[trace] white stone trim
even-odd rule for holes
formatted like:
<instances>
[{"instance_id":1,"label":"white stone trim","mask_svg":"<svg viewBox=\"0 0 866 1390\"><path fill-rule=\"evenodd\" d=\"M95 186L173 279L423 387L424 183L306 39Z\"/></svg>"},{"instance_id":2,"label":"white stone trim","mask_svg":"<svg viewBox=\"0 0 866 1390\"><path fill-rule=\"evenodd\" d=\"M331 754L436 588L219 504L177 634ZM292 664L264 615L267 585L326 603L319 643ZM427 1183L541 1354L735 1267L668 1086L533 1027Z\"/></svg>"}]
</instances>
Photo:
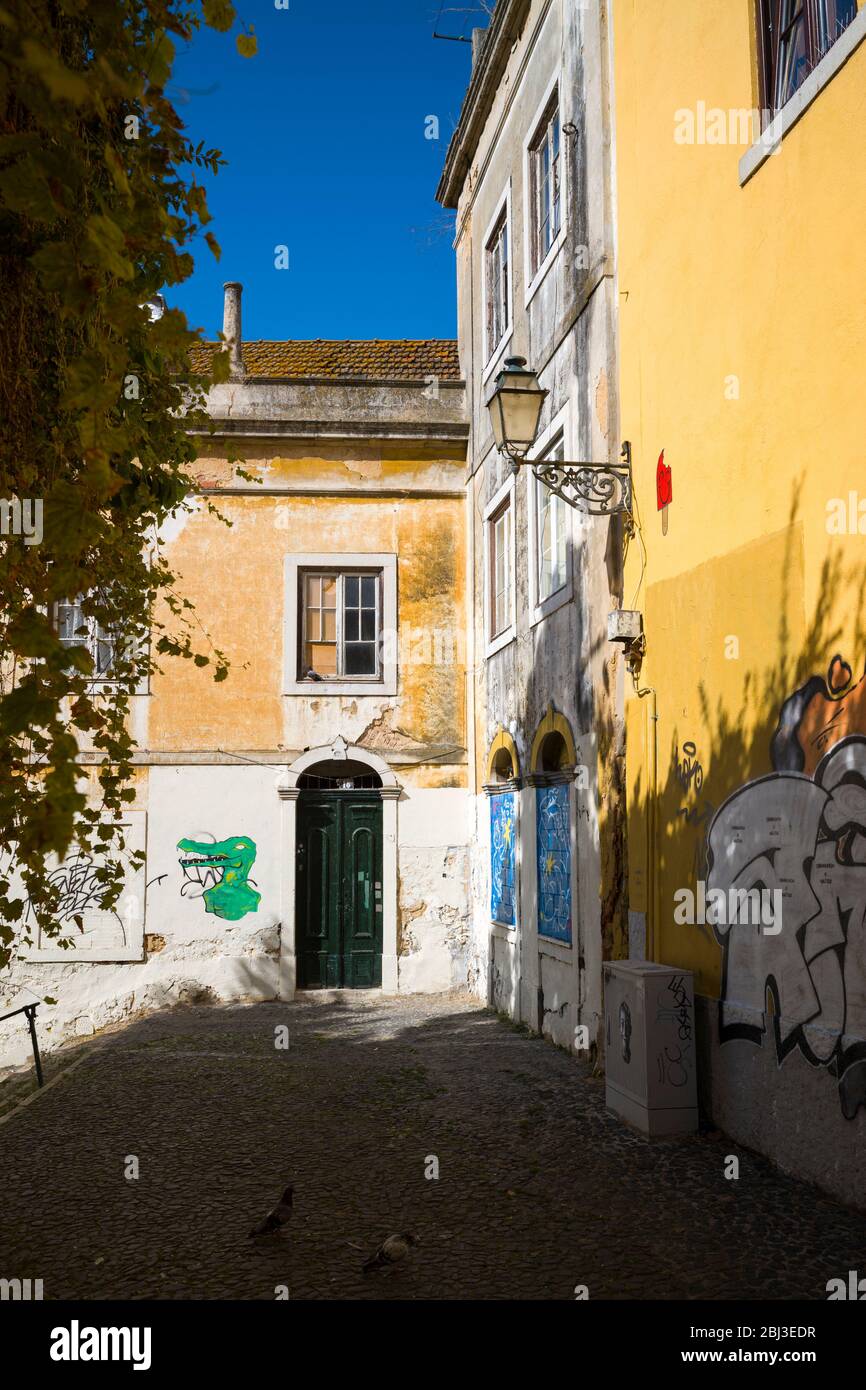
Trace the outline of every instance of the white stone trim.
<instances>
[{"instance_id":1,"label":"white stone trim","mask_svg":"<svg viewBox=\"0 0 866 1390\"><path fill-rule=\"evenodd\" d=\"M483 613L485 648L485 657L489 658L515 639L517 606L516 581L516 475L511 472L496 491L483 510L483 561L484 565L483 584ZM490 637L491 601L491 578L490 519L507 498L511 512L510 599L511 621L508 627L494 637Z\"/></svg>"},{"instance_id":2,"label":"white stone trim","mask_svg":"<svg viewBox=\"0 0 866 1390\"><path fill-rule=\"evenodd\" d=\"M861 7L856 16L830 48L791 98L775 115L760 137L739 160L739 180L741 187L757 172L771 155L777 152L784 137L800 119L811 104L845 64L866 37L866 7Z\"/></svg>"},{"instance_id":3,"label":"white stone trim","mask_svg":"<svg viewBox=\"0 0 866 1390\"><path fill-rule=\"evenodd\" d=\"M568 519L566 555L566 583L545 599L539 599L538 573L540 556L538 530L538 490L545 485L537 479L533 471L527 467L528 493L528 523L527 552L529 563L529 614L530 626L534 626L573 598L574 588L573 570L574 540L574 510L563 501ZM570 435L570 403L565 403L529 451L526 459L534 463L542 460L556 438L562 436L564 461L568 460L571 446Z\"/></svg>"},{"instance_id":4,"label":"white stone trim","mask_svg":"<svg viewBox=\"0 0 866 1390\"><path fill-rule=\"evenodd\" d=\"M481 313L480 317L482 340L481 360L484 364L481 381L482 386L488 381L506 354L512 340L514 324L514 248L511 183L510 177L505 188L497 201L495 210L488 223L481 245ZM507 324L499 341L488 354L487 333L487 249L493 231L503 212L504 207L508 248L508 271Z\"/></svg>"},{"instance_id":5,"label":"white stone trim","mask_svg":"<svg viewBox=\"0 0 866 1390\"><path fill-rule=\"evenodd\" d=\"M561 69L557 68L549 81L524 138L522 147L524 230L524 308L528 307L563 245L567 235L568 188L567 147L562 125L569 123L563 120L563 94ZM560 190L561 222L560 229L547 252L533 273L532 265L534 249L532 220L534 212L532 192L531 147L554 91L557 87L560 125Z\"/></svg>"},{"instance_id":6,"label":"white stone trim","mask_svg":"<svg viewBox=\"0 0 866 1390\"><path fill-rule=\"evenodd\" d=\"M284 564L284 624L283 695L302 695L317 698L321 696L396 695L398 684L397 650L397 555L393 553L360 553L318 552L286 554ZM302 570L317 569L376 569L382 571L382 611L381 615L382 669L379 677L363 679L356 678L314 682L298 679L298 649L299 574Z\"/></svg>"}]
</instances>

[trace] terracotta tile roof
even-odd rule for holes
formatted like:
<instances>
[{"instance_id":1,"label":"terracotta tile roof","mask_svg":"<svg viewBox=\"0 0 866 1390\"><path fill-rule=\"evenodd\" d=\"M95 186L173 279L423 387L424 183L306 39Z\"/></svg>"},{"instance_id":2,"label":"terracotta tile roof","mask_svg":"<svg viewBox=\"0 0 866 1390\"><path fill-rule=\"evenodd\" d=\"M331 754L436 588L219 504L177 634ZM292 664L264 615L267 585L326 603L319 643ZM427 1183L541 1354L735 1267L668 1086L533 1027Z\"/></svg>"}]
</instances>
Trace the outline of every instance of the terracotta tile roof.
<instances>
[{"instance_id":1,"label":"terracotta tile roof","mask_svg":"<svg viewBox=\"0 0 866 1390\"><path fill-rule=\"evenodd\" d=\"M318 340L243 341L242 351L246 375L254 377L287 378L304 377L398 379L421 380L429 376L457 380L461 377L456 340ZM192 365L195 371L205 371L217 344L207 343L193 348Z\"/></svg>"}]
</instances>

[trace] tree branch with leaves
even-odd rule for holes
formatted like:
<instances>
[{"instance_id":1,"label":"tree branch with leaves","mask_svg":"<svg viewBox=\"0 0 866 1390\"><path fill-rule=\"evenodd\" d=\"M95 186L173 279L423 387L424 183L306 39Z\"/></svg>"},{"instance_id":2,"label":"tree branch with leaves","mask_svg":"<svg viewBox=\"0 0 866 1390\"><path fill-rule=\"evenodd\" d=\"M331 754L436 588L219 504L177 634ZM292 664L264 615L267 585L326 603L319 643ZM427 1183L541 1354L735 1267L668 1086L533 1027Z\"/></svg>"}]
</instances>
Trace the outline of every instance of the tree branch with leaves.
<instances>
[{"instance_id":1,"label":"tree branch with leaves","mask_svg":"<svg viewBox=\"0 0 866 1390\"><path fill-rule=\"evenodd\" d=\"M194 266L190 246L200 234L218 258L202 178L223 166L219 151L192 144L167 93L177 41L188 43L203 24L227 34L237 24L234 8L222 0L0 0L0 461L0 499L37 499L43 504L43 540L13 535L0 539L0 967L32 934L36 920L47 936L62 933L48 865L75 841L97 854L104 907L116 903L124 878L122 816L134 798L130 696L166 655L211 667L218 682L228 675L225 655L202 638L193 610L158 545L159 526L193 493L194 431L208 431L207 390L228 375L227 353L213 354L208 377L190 372L190 349L200 339L176 308L154 318L147 306L161 290L187 280ZM100 680L87 644L57 627L56 612L77 598L81 625L93 625L111 650L111 681ZM236 34L238 51L252 57L256 39L251 30ZM169 619L155 622L156 605Z\"/></svg>"}]
</instances>

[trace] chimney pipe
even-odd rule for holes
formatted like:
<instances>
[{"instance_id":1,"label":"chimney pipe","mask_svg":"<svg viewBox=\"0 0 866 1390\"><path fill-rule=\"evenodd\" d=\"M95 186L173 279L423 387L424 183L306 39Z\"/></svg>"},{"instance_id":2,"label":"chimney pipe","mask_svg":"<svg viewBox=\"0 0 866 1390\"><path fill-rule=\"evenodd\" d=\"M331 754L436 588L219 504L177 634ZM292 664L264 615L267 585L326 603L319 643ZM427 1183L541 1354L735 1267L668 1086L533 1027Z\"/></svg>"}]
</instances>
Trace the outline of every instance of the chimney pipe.
<instances>
[{"instance_id":1,"label":"chimney pipe","mask_svg":"<svg viewBox=\"0 0 866 1390\"><path fill-rule=\"evenodd\" d=\"M241 377L245 374L242 351L241 293L243 288L241 282L225 282L224 287L224 307L223 336L229 346L230 358L230 374L232 378Z\"/></svg>"}]
</instances>

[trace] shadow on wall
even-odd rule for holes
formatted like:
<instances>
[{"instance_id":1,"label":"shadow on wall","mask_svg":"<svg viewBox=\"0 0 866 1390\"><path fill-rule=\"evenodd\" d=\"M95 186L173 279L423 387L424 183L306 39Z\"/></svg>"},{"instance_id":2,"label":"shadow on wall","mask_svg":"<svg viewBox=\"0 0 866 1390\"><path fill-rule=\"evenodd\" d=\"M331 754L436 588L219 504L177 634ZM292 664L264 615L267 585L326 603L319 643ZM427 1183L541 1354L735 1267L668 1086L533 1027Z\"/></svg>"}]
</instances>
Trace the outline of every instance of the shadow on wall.
<instances>
[{"instance_id":1,"label":"shadow on wall","mask_svg":"<svg viewBox=\"0 0 866 1390\"><path fill-rule=\"evenodd\" d=\"M773 1046L779 1066L794 1051L837 1083L841 1113L849 1121L866 1102L866 687L863 613L866 571L836 553L823 562L811 615L806 617L803 535L794 501L787 529L649 590L647 597L649 660L641 682L659 686L657 831L655 853L647 864L649 800L645 774L645 727L632 718L628 741L638 740L638 754L630 757L629 844L634 863L633 883L644 903L655 895L655 958L696 972L696 992L718 1001L717 1041Z\"/></svg>"}]
</instances>

